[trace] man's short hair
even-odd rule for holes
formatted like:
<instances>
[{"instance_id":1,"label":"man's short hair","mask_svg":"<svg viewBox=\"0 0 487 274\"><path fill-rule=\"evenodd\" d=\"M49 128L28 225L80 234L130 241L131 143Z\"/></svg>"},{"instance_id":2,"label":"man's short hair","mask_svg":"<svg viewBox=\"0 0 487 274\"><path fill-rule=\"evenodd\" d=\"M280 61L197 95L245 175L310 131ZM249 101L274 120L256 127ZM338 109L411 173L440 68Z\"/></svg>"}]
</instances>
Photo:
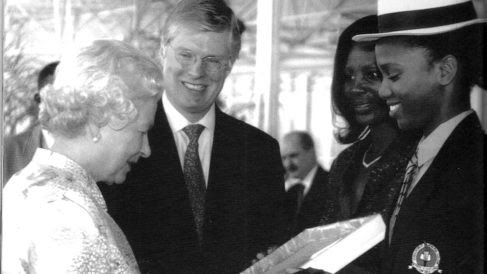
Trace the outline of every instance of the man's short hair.
<instances>
[{"instance_id":1,"label":"man's short hair","mask_svg":"<svg viewBox=\"0 0 487 274\"><path fill-rule=\"evenodd\" d=\"M298 137L302 148L307 151L314 149L314 142L312 137L308 132L304 131L293 131L285 135L285 139L286 138L294 136Z\"/></svg>"},{"instance_id":2,"label":"man's short hair","mask_svg":"<svg viewBox=\"0 0 487 274\"><path fill-rule=\"evenodd\" d=\"M232 62L236 60L240 51L241 45L241 35L245 28L245 24L237 18L232 10L224 0L183 0L178 2L175 7L168 16L162 32L163 39L162 46L164 46L171 42L177 32L179 26L191 26L198 30L204 31L221 33L227 31L231 33L231 58Z\"/></svg>"}]
</instances>

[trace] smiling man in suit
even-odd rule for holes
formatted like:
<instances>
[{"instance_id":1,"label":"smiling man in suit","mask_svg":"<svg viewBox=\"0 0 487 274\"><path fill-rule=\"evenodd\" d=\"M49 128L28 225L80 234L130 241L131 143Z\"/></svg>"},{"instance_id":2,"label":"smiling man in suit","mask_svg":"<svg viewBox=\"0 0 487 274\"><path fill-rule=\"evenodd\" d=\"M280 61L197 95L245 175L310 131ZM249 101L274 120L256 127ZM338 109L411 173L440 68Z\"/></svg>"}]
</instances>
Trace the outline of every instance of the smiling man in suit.
<instances>
[{"instance_id":1,"label":"smiling man in suit","mask_svg":"<svg viewBox=\"0 0 487 274\"><path fill-rule=\"evenodd\" d=\"M224 113L214 104L239 53L241 42L241 25L230 8L221 0L184 0L179 2L169 16L164 28L160 52L165 84L165 90L157 111L153 129L149 133L152 155L134 167L125 184L116 187L122 190L104 189L110 212L125 233L133 249L143 273L237 273L248 267L257 253L282 242L285 231L283 202L284 198L284 171L280 162L279 147L277 141L262 131Z\"/></svg>"},{"instance_id":2,"label":"smiling man in suit","mask_svg":"<svg viewBox=\"0 0 487 274\"><path fill-rule=\"evenodd\" d=\"M420 0L407 2L399 0L378 0L379 33L354 36L355 41L377 40L375 50L378 65L384 77L378 94L390 105L390 116L396 119L400 128L404 130L418 130L422 132L422 136L404 174L403 184L388 226L387 245L383 259L383 273L431 273L441 270L447 273L484 273L484 203L483 156L484 134L477 116L470 106L470 93L474 84L486 88L483 64L485 44L485 19L478 19L472 1L468 0Z\"/></svg>"},{"instance_id":3,"label":"smiling man in suit","mask_svg":"<svg viewBox=\"0 0 487 274\"><path fill-rule=\"evenodd\" d=\"M291 218L290 225L291 234L296 235L305 229L319 225L326 205L325 201L331 198L332 193L328 181L328 172L323 169L318 163L313 139L310 134L304 131L292 131L285 135L281 143L281 156L286 175L285 188L287 192L286 202L289 209L288 215Z\"/></svg>"}]
</instances>

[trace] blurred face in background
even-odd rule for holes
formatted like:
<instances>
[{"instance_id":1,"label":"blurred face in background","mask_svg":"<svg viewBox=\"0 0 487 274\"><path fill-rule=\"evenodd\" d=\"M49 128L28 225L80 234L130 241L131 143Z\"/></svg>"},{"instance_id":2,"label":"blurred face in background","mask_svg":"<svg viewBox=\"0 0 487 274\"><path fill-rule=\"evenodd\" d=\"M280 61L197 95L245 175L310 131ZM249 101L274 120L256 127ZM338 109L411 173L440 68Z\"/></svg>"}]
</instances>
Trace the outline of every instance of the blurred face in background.
<instances>
[{"instance_id":1,"label":"blurred face in background","mask_svg":"<svg viewBox=\"0 0 487 274\"><path fill-rule=\"evenodd\" d=\"M379 97L378 92L381 82L381 74L376 64L375 54L373 50L366 50L356 44L352 48L347 59L346 66L344 71L345 75L345 79L344 90L346 97L349 101L357 122L363 126L381 123L388 117L388 108L384 100Z\"/></svg>"},{"instance_id":2,"label":"blurred face in background","mask_svg":"<svg viewBox=\"0 0 487 274\"><path fill-rule=\"evenodd\" d=\"M295 135L291 135L285 137L281 145L281 156L284 167L286 171L286 176L289 178L303 179L316 164L317 163L316 156L314 149L305 150L302 147L299 136Z\"/></svg>"},{"instance_id":3,"label":"blurred face in background","mask_svg":"<svg viewBox=\"0 0 487 274\"><path fill-rule=\"evenodd\" d=\"M164 46L163 50L162 59L165 85L165 91L169 100L175 108L189 120L193 122L199 120L205 115L216 99L223 87L226 78L230 70L231 42L231 36L229 32L218 33L214 32L205 32L184 26L176 26L177 30L168 44Z\"/></svg>"}]
</instances>

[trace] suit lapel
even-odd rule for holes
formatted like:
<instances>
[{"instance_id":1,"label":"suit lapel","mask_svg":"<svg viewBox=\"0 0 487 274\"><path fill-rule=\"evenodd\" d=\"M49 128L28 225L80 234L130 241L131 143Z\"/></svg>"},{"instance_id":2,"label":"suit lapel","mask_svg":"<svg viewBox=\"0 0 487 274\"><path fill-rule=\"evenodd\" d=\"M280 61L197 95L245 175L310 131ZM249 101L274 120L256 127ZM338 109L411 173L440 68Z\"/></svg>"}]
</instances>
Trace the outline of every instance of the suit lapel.
<instances>
[{"instance_id":1,"label":"suit lapel","mask_svg":"<svg viewBox=\"0 0 487 274\"><path fill-rule=\"evenodd\" d=\"M216 108L215 129L212 150L209 176L205 204L204 237L203 247L207 255L211 255L213 259L207 257L207 260L221 260L221 258L226 258L230 260L226 263L232 264L232 260L238 260L234 257L240 257L245 256L246 246L242 243L246 243L247 231L247 194L245 173L242 172L245 167L244 143L243 145L242 134L235 125L232 120ZM231 255L232 259L227 258L229 256L228 250L232 250Z\"/></svg>"},{"instance_id":2,"label":"suit lapel","mask_svg":"<svg viewBox=\"0 0 487 274\"><path fill-rule=\"evenodd\" d=\"M309 191L305 197L303 203L301 210L302 212L306 210L309 206L311 206L315 203L321 201L319 200L323 198L323 194L326 190L326 185L327 181L326 177L325 172L319 165L316 174L313 179L312 184Z\"/></svg>"},{"instance_id":3,"label":"suit lapel","mask_svg":"<svg viewBox=\"0 0 487 274\"><path fill-rule=\"evenodd\" d=\"M226 212L220 208L210 208L214 205L213 200L226 201L225 205L231 207L235 206L240 207L240 202L244 201L246 191L242 172L243 165L241 161L245 151L241 151L242 147L241 133L237 132L237 128L229 122L227 117L217 108L215 108L216 113L215 118L215 129L212 149L206 201L207 201L209 215L218 215ZM241 211L236 209L228 208L230 214L233 210Z\"/></svg>"},{"instance_id":4,"label":"suit lapel","mask_svg":"<svg viewBox=\"0 0 487 274\"><path fill-rule=\"evenodd\" d=\"M157 157L157 159L152 162L161 162L163 161L172 164L164 165L170 168L173 174L177 174L178 180L184 182L184 178L180 161L173 133L171 129L163 107L162 105L162 101L159 101L153 130L152 129L153 134L150 134L149 137L150 144L153 151L151 157Z\"/></svg>"}]
</instances>

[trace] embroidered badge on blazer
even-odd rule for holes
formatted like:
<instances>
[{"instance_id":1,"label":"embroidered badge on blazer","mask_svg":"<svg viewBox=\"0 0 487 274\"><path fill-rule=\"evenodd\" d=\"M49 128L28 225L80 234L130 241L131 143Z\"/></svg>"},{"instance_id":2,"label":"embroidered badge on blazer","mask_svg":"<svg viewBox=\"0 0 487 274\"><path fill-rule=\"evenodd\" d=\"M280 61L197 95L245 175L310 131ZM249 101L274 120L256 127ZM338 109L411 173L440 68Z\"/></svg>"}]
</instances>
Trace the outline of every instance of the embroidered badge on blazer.
<instances>
[{"instance_id":1,"label":"embroidered badge on blazer","mask_svg":"<svg viewBox=\"0 0 487 274\"><path fill-rule=\"evenodd\" d=\"M408 266L409 269L415 268L419 273L427 274L432 273L438 271L438 273L442 273L442 269L439 269L440 258L440 254L437 248L433 245L429 243L423 242L425 243L419 245L414 249L412 257L412 265Z\"/></svg>"}]
</instances>

